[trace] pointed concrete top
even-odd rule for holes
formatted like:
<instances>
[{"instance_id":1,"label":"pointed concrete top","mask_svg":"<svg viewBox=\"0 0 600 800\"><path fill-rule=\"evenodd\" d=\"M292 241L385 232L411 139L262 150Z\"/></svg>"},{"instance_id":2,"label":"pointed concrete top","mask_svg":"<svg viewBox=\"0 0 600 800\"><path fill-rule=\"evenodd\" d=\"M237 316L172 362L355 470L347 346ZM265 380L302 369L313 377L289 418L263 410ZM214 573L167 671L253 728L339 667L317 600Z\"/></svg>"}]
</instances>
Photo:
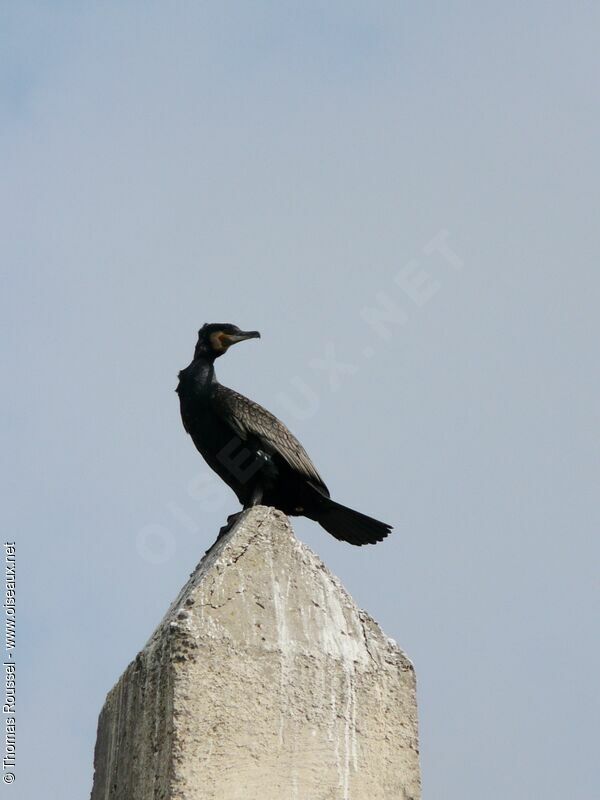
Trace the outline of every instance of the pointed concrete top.
<instances>
[{"instance_id":1,"label":"pointed concrete top","mask_svg":"<svg viewBox=\"0 0 600 800\"><path fill-rule=\"evenodd\" d=\"M127 800L170 799L255 800L417 800L420 796L414 668L404 654L357 605L317 556L295 538L286 516L274 509L260 506L243 513L229 533L216 543L197 567L145 647L109 695L100 718L92 800Z\"/></svg>"}]
</instances>

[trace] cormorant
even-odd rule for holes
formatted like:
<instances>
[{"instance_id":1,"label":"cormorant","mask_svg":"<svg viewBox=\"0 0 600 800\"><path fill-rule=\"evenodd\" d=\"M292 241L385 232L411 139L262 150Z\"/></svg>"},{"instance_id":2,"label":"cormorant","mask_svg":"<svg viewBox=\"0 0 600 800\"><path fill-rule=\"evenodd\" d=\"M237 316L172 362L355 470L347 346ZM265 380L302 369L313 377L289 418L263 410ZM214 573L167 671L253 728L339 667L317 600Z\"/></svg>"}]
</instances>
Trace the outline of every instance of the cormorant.
<instances>
[{"instance_id":1,"label":"cormorant","mask_svg":"<svg viewBox=\"0 0 600 800\"><path fill-rule=\"evenodd\" d=\"M179 374L178 392L183 425L207 463L233 489L244 509L259 504L276 507L288 515L301 515L316 521L335 538L357 545L374 544L384 539L391 532L391 526L337 503L331 499L327 487L303 447L283 423L260 405L219 383L215 376L214 363L233 344L261 336L258 331L243 331L233 324L205 324L199 331L193 359Z\"/></svg>"}]
</instances>

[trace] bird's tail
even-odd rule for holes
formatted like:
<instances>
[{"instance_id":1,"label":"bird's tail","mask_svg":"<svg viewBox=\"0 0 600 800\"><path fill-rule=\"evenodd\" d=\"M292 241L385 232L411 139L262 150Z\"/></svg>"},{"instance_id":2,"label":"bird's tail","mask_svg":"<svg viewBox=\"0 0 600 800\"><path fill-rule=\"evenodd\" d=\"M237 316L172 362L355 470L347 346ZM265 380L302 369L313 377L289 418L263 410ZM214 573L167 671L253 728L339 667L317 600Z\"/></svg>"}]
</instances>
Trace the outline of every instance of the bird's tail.
<instances>
[{"instance_id":1,"label":"bird's tail","mask_svg":"<svg viewBox=\"0 0 600 800\"><path fill-rule=\"evenodd\" d=\"M323 502L314 518L323 528L337 539L358 546L380 542L391 532L392 527L387 524L330 500L323 498Z\"/></svg>"}]
</instances>

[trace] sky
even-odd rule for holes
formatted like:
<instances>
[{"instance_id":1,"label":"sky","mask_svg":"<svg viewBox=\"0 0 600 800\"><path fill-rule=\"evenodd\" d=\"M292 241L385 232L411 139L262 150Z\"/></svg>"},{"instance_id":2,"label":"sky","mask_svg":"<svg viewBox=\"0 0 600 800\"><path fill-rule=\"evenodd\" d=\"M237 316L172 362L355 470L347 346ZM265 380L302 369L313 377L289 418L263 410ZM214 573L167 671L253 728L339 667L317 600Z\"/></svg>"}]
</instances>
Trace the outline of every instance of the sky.
<instances>
[{"instance_id":1,"label":"sky","mask_svg":"<svg viewBox=\"0 0 600 800\"><path fill-rule=\"evenodd\" d=\"M18 759L13 797L78 800L90 791L97 716L106 694L147 639L237 500L209 471L181 427L175 389L177 372L190 361L199 325L212 320L260 330L263 339L238 347L217 363L219 379L276 412L303 442L336 499L395 525L392 537L374 548L354 548L335 541L310 520L296 519L293 527L414 661L417 675L424 797L430 800L589 800L600 792L598 756L600 645L598 638L599 320L599 4L422 2L43 3L0 3L0 247L4 360L2 506L4 535L18 544Z\"/></svg>"}]
</instances>

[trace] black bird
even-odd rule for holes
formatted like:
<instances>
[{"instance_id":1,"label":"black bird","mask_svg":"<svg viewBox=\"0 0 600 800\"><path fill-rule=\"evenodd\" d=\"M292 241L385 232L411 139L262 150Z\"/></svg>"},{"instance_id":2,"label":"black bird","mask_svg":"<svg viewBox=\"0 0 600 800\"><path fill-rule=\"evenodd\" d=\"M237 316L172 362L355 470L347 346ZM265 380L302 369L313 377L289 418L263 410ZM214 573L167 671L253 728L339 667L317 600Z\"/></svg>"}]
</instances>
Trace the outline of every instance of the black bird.
<instances>
[{"instance_id":1,"label":"black bird","mask_svg":"<svg viewBox=\"0 0 600 800\"><path fill-rule=\"evenodd\" d=\"M275 416L258 404L219 383L215 376L214 361L233 344L260 336L259 331L243 331L233 324L206 324L200 329L192 363L179 373L178 392L183 425L207 463L233 490L245 509L258 504L276 507L288 515L302 515L316 521L335 538L357 545L374 544L384 539L391 532L391 526L339 504L331 499L327 487L301 444Z\"/></svg>"}]
</instances>

